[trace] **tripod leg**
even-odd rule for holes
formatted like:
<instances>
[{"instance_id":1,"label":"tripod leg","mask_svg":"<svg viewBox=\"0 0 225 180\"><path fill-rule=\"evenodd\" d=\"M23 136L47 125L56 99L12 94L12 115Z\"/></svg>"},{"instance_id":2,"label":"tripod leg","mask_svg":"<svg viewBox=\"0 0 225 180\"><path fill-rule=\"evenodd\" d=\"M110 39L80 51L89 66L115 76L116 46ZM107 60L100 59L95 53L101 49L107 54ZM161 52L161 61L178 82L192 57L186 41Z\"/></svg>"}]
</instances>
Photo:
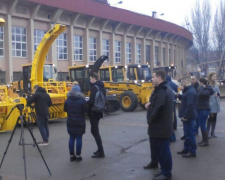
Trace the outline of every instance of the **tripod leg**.
<instances>
[{"instance_id":1,"label":"tripod leg","mask_svg":"<svg viewBox=\"0 0 225 180\"><path fill-rule=\"evenodd\" d=\"M50 170L47 164L41 151L39 147L33 134L30 128L27 124L27 122L28 121L24 120L27 126L27 128L30 133L37 148L43 160L48 171L50 175L52 175Z\"/></svg>"},{"instance_id":2,"label":"tripod leg","mask_svg":"<svg viewBox=\"0 0 225 180\"><path fill-rule=\"evenodd\" d=\"M26 180L27 180L27 176L26 165L26 160L25 151L25 147L24 132L24 128L23 119L25 122L25 117L24 116L20 116L21 124L21 138L23 149L23 153L24 165L25 179Z\"/></svg>"},{"instance_id":3,"label":"tripod leg","mask_svg":"<svg viewBox=\"0 0 225 180\"><path fill-rule=\"evenodd\" d=\"M4 153L3 157L1 161L0 168L1 169L5 156L8 150L10 144L12 140L14 134L17 126L20 119L18 116L18 118L14 128L10 138L8 142L8 144Z\"/></svg>"}]
</instances>

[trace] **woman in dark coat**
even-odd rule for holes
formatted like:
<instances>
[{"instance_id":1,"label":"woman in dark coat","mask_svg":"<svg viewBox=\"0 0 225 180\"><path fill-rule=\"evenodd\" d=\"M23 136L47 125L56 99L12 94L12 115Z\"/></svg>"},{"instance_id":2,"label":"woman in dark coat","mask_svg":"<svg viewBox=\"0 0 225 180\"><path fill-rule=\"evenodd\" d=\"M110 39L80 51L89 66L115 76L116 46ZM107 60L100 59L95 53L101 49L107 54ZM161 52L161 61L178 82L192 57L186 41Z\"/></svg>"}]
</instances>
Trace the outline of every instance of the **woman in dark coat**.
<instances>
[{"instance_id":1,"label":"woman in dark coat","mask_svg":"<svg viewBox=\"0 0 225 180\"><path fill-rule=\"evenodd\" d=\"M65 102L64 107L64 111L67 112L68 116L67 123L67 130L70 137L69 140L70 161L77 161L77 162L82 160L81 154L82 144L82 136L85 132L86 125L85 120L85 113L87 112L88 106L85 100L84 94L80 92L80 86L78 85L74 85L72 89L67 95L67 99ZM76 154L75 156L74 149L74 145L76 139Z\"/></svg>"}]
</instances>

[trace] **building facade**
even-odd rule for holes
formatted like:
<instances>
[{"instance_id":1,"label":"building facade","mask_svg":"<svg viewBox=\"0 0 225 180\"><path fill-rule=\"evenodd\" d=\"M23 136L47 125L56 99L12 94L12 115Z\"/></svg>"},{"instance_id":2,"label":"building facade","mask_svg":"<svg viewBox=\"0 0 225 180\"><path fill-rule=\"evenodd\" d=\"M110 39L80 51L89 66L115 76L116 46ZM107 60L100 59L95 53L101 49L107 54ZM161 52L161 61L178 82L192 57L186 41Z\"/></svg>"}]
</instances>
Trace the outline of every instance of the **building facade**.
<instances>
[{"instance_id":1,"label":"building facade","mask_svg":"<svg viewBox=\"0 0 225 180\"><path fill-rule=\"evenodd\" d=\"M0 27L0 83L8 83L16 80L20 80L22 76L22 65L32 63L36 49L44 34L57 23L63 24L67 26L66 31L60 35L51 47L46 59L46 63L53 63L57 69L56 79L60 80L64 80L68 74L68 67L77 65L88 64L93 64L98 57L102 55L109 55L109 60L103 64L106 65L149 64L151 68L156 67L173 65L177 66L176 73L178 78L186 73L186 52L192 44L192 34L184 28L174 24L152 17L109 6L107 3L98 2L93 0L33 0L0 0L0 17L6 20L5 26Z\"/></svg>"}]
</instances>

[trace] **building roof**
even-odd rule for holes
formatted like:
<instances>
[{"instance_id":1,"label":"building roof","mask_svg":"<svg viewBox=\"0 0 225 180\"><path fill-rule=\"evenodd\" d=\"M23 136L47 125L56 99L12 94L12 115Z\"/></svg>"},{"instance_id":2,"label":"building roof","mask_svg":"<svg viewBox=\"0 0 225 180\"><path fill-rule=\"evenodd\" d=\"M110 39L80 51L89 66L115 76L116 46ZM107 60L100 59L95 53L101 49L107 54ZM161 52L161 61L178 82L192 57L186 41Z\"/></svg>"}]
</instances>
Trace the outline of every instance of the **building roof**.
<instances>
[{"instance_id":1,"label":"building roof","mask_svg":"<svg viewBox=\"0 0 225 180\"><path fill-rule=\"evenodd\" d=\"M156 30L166 32L183 37L193 42L193 38L191 32L184 28L175 24L149 16L136 13L126 10L118 8L113 7L106 4L97 2L92 0L25 0L27 1L41 4L58 8L65 10L82 14L84 14L101 18L124 23L129 24L140 26L153 29Z\"/></svg>"}]
</instances>

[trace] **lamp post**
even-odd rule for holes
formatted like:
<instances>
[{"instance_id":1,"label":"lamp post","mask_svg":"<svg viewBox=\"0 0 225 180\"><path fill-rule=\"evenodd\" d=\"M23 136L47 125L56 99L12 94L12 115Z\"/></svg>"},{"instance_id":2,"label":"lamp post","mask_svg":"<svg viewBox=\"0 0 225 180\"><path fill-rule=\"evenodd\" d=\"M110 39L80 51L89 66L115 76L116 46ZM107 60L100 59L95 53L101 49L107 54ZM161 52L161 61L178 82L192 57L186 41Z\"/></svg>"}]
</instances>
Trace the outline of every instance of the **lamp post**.
<instances>
[{"instance_id":1,"label":"lamp post","mask_svg":"<svg viewBox=\"0 0 225 180\"><path fill-rule=\"evenodd\" d=\"M120 1L116 3L111 6L116 6L116 5L124 3L122 2L124 1Z\"/></svg>"}]
</instances>

